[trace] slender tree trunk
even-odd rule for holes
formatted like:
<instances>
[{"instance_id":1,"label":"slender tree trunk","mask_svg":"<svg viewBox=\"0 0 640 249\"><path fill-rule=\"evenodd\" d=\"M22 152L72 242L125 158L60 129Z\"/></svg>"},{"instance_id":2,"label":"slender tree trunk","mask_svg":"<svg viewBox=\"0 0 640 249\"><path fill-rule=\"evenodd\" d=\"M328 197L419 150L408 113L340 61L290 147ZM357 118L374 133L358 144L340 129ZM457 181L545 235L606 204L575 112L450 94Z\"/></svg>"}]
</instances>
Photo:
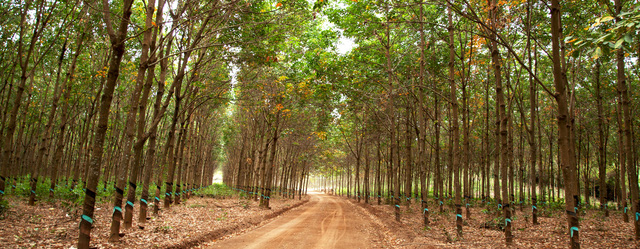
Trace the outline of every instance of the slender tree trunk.
<instances>
[{"instance_id":1,"label":"slender tree trunk","mask_svg":"<svg viewBox=\"0 0 640 249\"><path fill-rule=\"evenodd\" d=\"M74 76L78 58L83 48L84 48L83 43L87 32L83 29L78 36L76 43L76 47L71 64L66 75L62 88L64 89L63 100L63 104L61 112L61 117L58 136L56 143L56 147L53 160L53 168L54 176L51 182L50 189L55 189L55 180L58 170L62 163L61 162L65 145L64 141L65 133L67 126L69 114L69 101L72 89L72 83L74 80ZM87 16L88 7L83 7L81 20L85 20L86 14Z\"/></svg>"},{"instance_id":2,"label":"slender tree trunk","mask_svg":"<svg viewBox=\"0 0 640 249\"><path fill-rule=\"evenodd\" d=\"M506 104L504 98L504 90L502 84L502 60L498 48L498 44L493 32L490 36L491 46L492 63L494 71L494 75L496 84L497 110L498 115L497 130L500 132L497 132L500 146L499 145L500 150L496 150L498 155L500 153L500 162L498 163L498 156L496 156L496 171L500 168L500 174L502 178L502 189L501 198L497 198L497 202L500 203L498 208L502 207L505 223L505 240L508 245L512 242L511 225L511 210L509 207L509 196L507 180L508 180L507 172L509 165L508 157L507 124L508 118L506 114ZM497 31L498 9L495 0L489 0L489 5L492 28ZM499 190L496 172L494 174L495 179L494 180L496 195L497 197Z\"/></svg>"},{"instance_id":3,"label":"slender tree trunk","mask_svg":"<svg viewBox=\"0 0 640 249\"><path fill-rule=\"evenodd\" d=\"M579 221L574 209L577 205L577 198L578 192L576 188L576 167L572 158L574 157L572 147L574 147L573 141L570 139L571 125L567 92L566 68L563 67L564 63L564 59L560 54L561 39L562 35L561 12L559 0L551 0L551 4L550 8L551 18L552 54L554 83L556 92L555 97L557 104L558 143L560 160L560 167L562 167L565 190L566 211L570 238L570 248L575 249L580 247L579 240Z\"/></svg>"},{"instance_id":4,"label":"slender tree trunk","mask_svg":"<svg viewBox=\"0 0 640 249\"><path fill-rule=\"evenodd\" d=\"M630 107L630 100L626 81L624 57L625 57L624 50L622 48L617 50L616 54L617 68L617 88L619 95L619 104L621 107L623 123L621 123L622 131L624 137L623 142L625 158L621 159L626 161L627 173L629 184L630 198L632 209L635 212L633 216L634 220L635 240L640 240L640 205L638 179L636 165L634 161L633 139L631 131L632 129L632 121ZM622 8L622 0L615 0L616 14L616 21L619 22L621 20L620 15ZM622 197L626 199L626 195Z\"/></svg>"},{"instance_id":5,"label":"slender tree trunk","mask_svg":"<svg viewBox=\"0 0 640 249\"><path fill-rule=\"evenodd\" d=\"M462 216L461 198L462 192L460 180L460 170L458 157L459 143L458 107L458 102L456 93L457 91L457 85L454 77L455 73L455 61L454 38L454 32L451 8L448 7L447 12L448 16L449 48L449 60L448 64L449 70L449 75L450 91L449 100L451 108L451 130L452 136L450 147L452 158L452 163L451 167L453 171L453 177L455 188L456 225L458 236L462 236L463 217Z\"/></svg>"},{"instance_id":6,"label":"slender tree trunk","mask_svg":"<svg viewBox=\"0 0 640 249\"><path fill-rule=\"evenodd\" d=\"M382 196L382 186L383 184L381 176L381 161L382 159L381 154L381 150L380 137L379 137L376 148L377 150L377 167L376 171L377 191L377 204L381 206Z\"/></svg>"},{"instance_id":7,"label":"slender tree trunk","mask_svg":"<svg viewBox=\"0 0 640 249\"><path fill-rule=\"evenodd\" d=\"M427 121L425 115L426 110L422 110L426 104L424 97L425 97L425 92L421 90L419 92L419 99L417 111L417 123L420 124L416 129L417 131L419 151L418 165L420 172L421 202L423 211L423 222L425 227L429 225L428 192L426 181L428 181L427 176L427 163L424 158L426 154L426 129ZM425 68L425 55L424 51L425 47L424 21L424 2L421 0L419 5L420 11L419 22L420 20L420 27L419 31L420 35L420 57L419 86L424 86Z\"/></svg>"},{"instance_id":8,"label":"slender tree trunk","mask_svg":"<svg viewBox=\"0 0 640 249\"><path fill-rule=\"evenodd\" d=\"M596 60L595 71L595 90L597 107L598 119L598 157L599 179L599 193L600 209L604 211L605 217L609 217L609 211L607 207L607 198L606 171L606 159L605 152L604 135L603 126L604 122L603 107L600 82L600 60Z\"/></svg>"},{"instance_id":9,"label":"slender tree trunk","mask_svg":"<svg viewBox=\"0 0 640 249\"><path fill-rule=\"evenodd\" d=\"M396 127L394 99L393 97L395 93L393 82L393 70L391 62L391 53L390 55L391 45L390 26L391 24L389 15L390 11L389 3L385 3L386 18L387 18L385 33L385 37L386 41L385 46L386 67L389 93L388 91L388 106L387 113L389 120L389 127L390 131L389 136L390 147L389 156L389 168L392 170L388 173L391 175L390 183L393 183L394 187L391 192L392 202L395 207L395 217L396 221L400 221L400 188L397 179L398 179L397 172L399 172L399 165L394 165L394 153L396 153Z\"/></svg>"},{"instance_id":10,"label":"slender tree trunk","mask_svg":"<svg viewBox=\"0 0 640 249\"><path fill-rule=\"evenodd\" d=\"M411 108L407 105L405 112L405 155L405 166L406 164L405 170L404 195L406 203L409 207L412 196L411 190L412 184L412 153L411 147L412 145L412 139L413 141L410 125Z\"/></svg>"},{"instance_id":11,"label":"slender tree trunk","mask_svg":"<svg viewBox=\"0 0 640 249\"><path fill-rule=\"evenodd\" d=\"M619 208L623 208L623 222L629 222L628 214L627 197L626 174L627 170L626 159L626 150L624 150L624 137L622 115L621 105L617 105L616 110L617 108L618 135L619 133L618 146L618 163L620 168L618 176L619 180L620 193L619 202ZM620 98L620 96L617 97Z\"/></svg>"},{"instance_id":12,"label":"slender tree trunk","mask_svg":"<svg viewBox=\"0 0 640 249\"><path fill-rule=\"evenodd\" d=\"M47 164L48 160L53 127L53 122L55 118L58 107L58 104L61 92L60 81L60 73L61 75L63 61L66 51L67 41L64 42L58 61L58 65L54 87L53 97L51 103L51 107L45 127L44 132L38 153L35 166L36 171L32 172L35 177L31 177L36 180L31 182L31 189L32 193L29 199L29 205L35 205L35 194L37 182L38 169L45 169L44 165ZM54 194L56 178L52 176L51 181L51 187L49 190L49 197L52 198ZM56 170L52 170L51 175L57 174Z\"/></svg>"},{"instance_id":13,"label":"slender tree trunk","mask_svg":"<svg viewBox=\"0 0 640 249\"><path fill-rule=\"evenodd\" d=\"M176 160L175 151L177 151L174 147L174 141L175 133L180 111L180 107L181 101L183 97L181 93L182 83L182 77L184 77L184 71L173 80L177 82L175 89L176 89L175 96L175 104L174 111L172 119L172 123L169 129L169 135L167 145L167 158L169 159L168 170L168 174L166 175L165 188L165 193L164 208L169 209L172 202L173 188L173 183L175 174ZM187 52L184 56L182 63L186 64L187 60Z\"/></svg>"},{"instance_id":14,"label":"slender tree trunk","mask_svg":"<svg viewBox=\"0 0 640 249\"><path fill-rule=\"evenodd\" d=\"M491 191L490 188L491 154L491 143L489 139L490 122L489 115L490 117L489 92L489 79L487 79L485 86L485 95L484 93L485 99L484 104L485 108L484 119L485 127L484 132L484 136L483 140L485 145L485 149L483 154L484 162L484 182L485 186L483 188L484 195L483 196L483 200L484 204L486 204L491 195L490 194Z\"/></svg>"},{"instance_id":15,"label":"slender tree trunk","mask_svg":"<svg viewBox=\"0 0 640 249\"><path fill-rule=\"evenodd\" d=\"M128 229L132 227L132 220L138 180L138 176L142 159L142 154L143 148L146 138L143 139L145 127L146 107L153 80L153 72L156 66L149 66L149 54L151 45L155 50L155 44L152 45L152 38L156 38L152 31L155 24L152 24L153 16L155 9L156 0L150 0L147 5L145 25L145 30L143 35L141 57L136 79L136 85L142 85L142 94L135 106L131 106L132 113L138 112L138 120L135 126L137 129L137 137L136 142L133 147L133 166L129 175L129 186L127 194L127 201L125 207L124 224L124 228ZM160 11L157 16L163 16ZM148 74L145 83L145 73Z\"/></svg>"},{"instance_id":16,"label":"slender tree trunk","mask_svg":"<svg viewBox=\"0 0 640 249\"><path fill-rule=\"evenodd\" d=\"M537 194L537 182L539 177L536 171L537 155L538 154L535 134L536 128L537 102L537 86L534 82L531 74L529 74L529 90L530 112L530 126L528 131L530 151L530 181L532 213L532 221L533 225L539 224L538 221ZM528 67L532 69L531 46L531 1L527 0L527 45Z\"/></svg>"},{"instance_id":17,"label":"slender tree trunk","mask_svg":"<svg viewBox=\"0 0 640 249\"><path fill-rule=\"evenodd\" d=\"M184 176L183 172L185 167L186 167L184 157L184 152L185 148L188 143L189 139L189 135L191 120L191 115L187 115L182 122L178 142L178 147L176 147L177 151L175 155L177 155L176 163L178 171L176 177L177 177L177 181L175 193L175 204L177 205L181 203L181 196L183 193L183 188Z\"/></svg>"},{"instance_id":18,"label":"slender tree trunk","mask_svg":"<svg viewBox=\"0 0 640 249\"><path fill-rule=\"evenodd\" d=\"M273 143L271 146L270 150L269 164L264 166L266 167L264 180L262 186L262 191L263 198L259 206L270 209L269 205L271 196L271 188L273 175L273 171L275 167L275 161L277 145L277 141L279 136L279 129L280 113L280 109L276 113L275 122L273 126L274 130L272 139Z\"/></svg>"},{"instance_id":19,"label":"slender tree trunk","mask_svg":"<svg viewBox=\"0 0 640 249\"><path fill-rule=\"evenodd\" d=\"M435 153L434 166L435 170L434 185L434 193L439 206L439 212L444 212L443 206L442 185L443 185L442 181L440 159L440 126L441 122L440 117L439 98L438 94L434 93L434 112L435 112L434 116L435 120L434 124L435 136Z\"/></svg>"},{"instance_id":20,"label":"slender tree trunk","mask_svg":"<svg viewBox=\"0 0 640 249\"><path fill-rule=\"evenodd\" d=\"M369 156L370 152L368 143L366 143L364 149L365 162L364 181L364 193L365 203L369 205L370 191L370 182L369 178L370 164Z\"/></svg>"},{"instance_id":21,"label":"slender tree trunk","mask_svg":"<svg viewBox=\"0 0 640 249\"><path fill-rule=\"evenodd\" d=\"M108 124L111 104L115 88L120 71L120 66L125 50L125 44L130 16L131 12L132 0L124 0L121 19L117 33L114 32L111 27L111 19L109 5L106 1L103 1L104 18L109 32L112 50L107 79L101 101L100 107L98 124L95 132L93 153L89 167L89 176L87 180L83 210L80 223L78 249L84 249L89 248L90 234L93 223L93 217L95 202L95 193L100 173L100 166L102 162L103 146Z\"/></svg>"}]
</instances>

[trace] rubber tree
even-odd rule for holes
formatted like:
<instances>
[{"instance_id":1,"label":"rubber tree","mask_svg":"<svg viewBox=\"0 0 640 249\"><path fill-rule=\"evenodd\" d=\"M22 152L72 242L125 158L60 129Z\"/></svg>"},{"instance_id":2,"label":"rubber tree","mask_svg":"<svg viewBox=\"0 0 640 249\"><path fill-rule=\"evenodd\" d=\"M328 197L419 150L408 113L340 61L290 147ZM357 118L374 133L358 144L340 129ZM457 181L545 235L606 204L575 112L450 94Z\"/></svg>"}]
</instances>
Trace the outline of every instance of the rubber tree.
<instances>
[{"instance_id":1,"label":"rubber tree","mask_svg":"<svg viewBox=\"0 0 640 249\"><path fill-rule=\"evenodd\" d=\"M120 67L123 56L125 53L125 44L127 37L129 22L132 13L131 8L133 0L123 0L122 15L117 30L113 28L110 5L108 1L102 0L102 11L105 25L109 38L111 54L106 81L100 103L99 117L94 136L93 149L90 162L82 214L80 224L78 246L79 249L87 249L90 245L90 234L93 224L96 190L100 174L100 167L102 163L102 158L104 150L103 146L109 121L109 117L113 95L120 72Z\"/></svg>"},{"instance_id":2,"label":"rubber tree","mask_svg":"<svg viewBox=\"0 0 640 249\"><path fill-rule=\"evenodd\" d=\"M459 149L458 99L457 98L457 86L455 78L455 47L453 19L453 15L449 6L447 9L448 24L449 50L449 59L448 63L449 73L449 79L450 89L449 102L451 110L451 132L453 137L452 139L451 148L453 157L452 160L452 164L455 189L455 197L456 227L458 235L462 236L463 217L462 216L462 205L461 198L462 192L460 180L460 169L458 157Z\"/></svg>"},{"instance_id":3,"label":"rubber tree","mask_svg":"<svg viewBox=\"0 0 640 249\"><path fill-rule=\"evenodd\" d=\"M631 115L630 106L629 90L627 85L627 81L625 73L625 54L624 49L621 48L616 51L616 64L617 68L616 72L617 80L617 90L619 95L618 104L622 112L623 122L621 125L622 129L624 151L627 169L627 175L629 183L629 188L631 200L631 204L634 215L632 215L634 223L635 237L636 240L640 240L640 207L638 178L636 166L634 159L633 139L632 130L633 120ZM615 18L616 22L620 22L622 20L621 15L623 0L615 0L616 17ZM626 199L626 195L622 197Z\"/></svg>"},{"instance_id":4,"label":"rubber tree","mask_svg":"<svg viewBox=\"0 0 640 249\"><path fill-rule=\"evenodd\" d=\"M553 75L555 90L554 97L557 104L558 147L560 160L565 186L565 206L568 225L568 233L570 236L570 248L575 249L580 248L579 239L579 221L575 209L578 204L578 192L576 182L576 167L572 148L575 146L570 138L571 125L568 100L566 71L565 62L565 58L561 56L560 51L563 33L562 29L561 16L562 15L559 0L551 0L550 10L551 18L552 53L553 71Z\"/></svg>"}]
</instances>

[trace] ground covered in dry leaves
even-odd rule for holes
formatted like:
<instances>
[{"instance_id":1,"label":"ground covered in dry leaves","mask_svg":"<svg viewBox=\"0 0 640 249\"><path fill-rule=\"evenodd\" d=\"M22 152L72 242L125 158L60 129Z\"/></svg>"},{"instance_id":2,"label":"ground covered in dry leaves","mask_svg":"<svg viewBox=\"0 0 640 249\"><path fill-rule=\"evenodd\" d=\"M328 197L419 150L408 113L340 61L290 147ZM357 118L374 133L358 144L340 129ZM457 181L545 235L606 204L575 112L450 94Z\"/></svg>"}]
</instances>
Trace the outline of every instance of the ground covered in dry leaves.
<instances>
[{"instance_id":1,"label":"ground covered in dry leaves","mask_svg":"<svg viewBox=\"0 0 640 249\"><path fill-rule=\"evenodd\" d=\"M539 225L533 226L530 217L531 213L530 206L522 211L517 206L515 215L512 219L513 244L507 247L504 241L504 232L494 225L505 221L490 211L484 206L471 206L471 219L466 219L463 207L464 224L462 237L457 236L455 225L455 215L453 206L445 206L443 213L435 212L439 208L433 203L429 203L431 223L426 229L423 223L422 208L415 202L409 206L401 205L401 222L395 222L394 205L377 205L377 199L370 202L374 205L364 204L364 200L359 204L351 200L374 217L374 222L380 223L386 240L393 248L568 248L569 238L566 219L563 210L550 210L550 208L540 212L543 216L538 217ZM597 210L580 210L580 241L582 248L640 248L640 243L633 240L634 230L631 222L625 223L622 219L622 212L611 210L609 218L604 218L603 213Z\"/></svg>"},{"instance_id":2,"label":"ground covered in dry leaves","mask_svg":"<svg viewBox=\"0 0 640 249\"><path fill-rule=\"evenodd\" d=\"M108 203L99 204L96 209L94 220L95 225L91 235L91 246L101 248L190 248L197 247L203 242L210 241L229 234L238 233L257 225L307 201L308 197L298 200L285 199L274 197L270 202L271 209L259 208L257 202L236 197L222 199L194 196L184 202L167 210L161 210L160 217L151 216L143 230L137 227L137 204L133 219L134 223L133 228L120 231L126 235L118 242L112 244L107 241L110 227L112 206ZM34 206L27 206L27 198L11 196L7 198L11 207L0 220L0 248L71 248L76 246L78 236L79 212L75 210L70 213L58 203L45 201L39 202Z\"/></svg>"},{"instance_id":3,"label":"ground covered in dry leaves","mask_svg":"<svg viewBox=\"0 0 640 249\"><path fill-rule=\"evenodd\" d=\"M562 210L541 209L540 225L533 226L530 219L531 211L525 207L522 212L518 206L512 222L514 241L510 247L504 244L504 233L496 225L503 222L490 208L477 204L471 205L471 219L464 218L463 237L456 236L455 217L452 206L445 206L445 211L440 213L434 203L430 203L431 224L425 228L419 203L401 206L401 221L396 223L393 205L377 205L375 200L371 200L372 205L351 201L361 213L370 218L376 234L380 237L376 247L409 248L567 248L568 244L567 223ZM306 203L308 197L298 200L275 198L271 200L271 209L259 208L257 202L240 198L236 196L224 199L194 196L179 205L174 205L170 210L161 210L160 216L149 219L144 230L137 228L137 211L134 215L134 228L121 231L126 234L118 243L107 242L112 207L107 203L99 204L96 210L95 226L92 232L92 246L100 248L194 248L205 247L216 240L235 236L262 224L286 211ZM27 198L13 196L6 198L12 208L0 218L0 248L71 248L76 245L78 234L79 212L70 212L56 202L42 201L33 206L26 206ZM633 240L634 231L631 223L622 222L622 212L611 210L611 215L606 219L599 210L587 209L580 212L580 240L582 248L640 248L640 244Z\"/></svg>"}]
</instances>

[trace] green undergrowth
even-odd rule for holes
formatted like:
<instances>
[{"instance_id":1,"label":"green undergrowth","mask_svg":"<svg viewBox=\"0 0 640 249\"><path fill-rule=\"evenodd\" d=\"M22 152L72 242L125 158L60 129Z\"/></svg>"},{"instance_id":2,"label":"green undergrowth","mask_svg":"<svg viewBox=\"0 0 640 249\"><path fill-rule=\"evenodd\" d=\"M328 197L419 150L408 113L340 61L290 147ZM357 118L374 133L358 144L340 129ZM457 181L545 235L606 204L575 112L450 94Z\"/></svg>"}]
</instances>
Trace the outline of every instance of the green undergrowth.
<instances>
[{"instance_id":1,"label":"green undergrowth","mask_svg":"<svg viewBox=\"0 0 640 249\"><path fill-rule=\"evenodd\" d=\"M236 194L234 190L230 188L226 185L221 183L214 183L214 184L195 191L194 195L199 195L204 197L217 198L225 198L230 197Z\"/></svg>"},{"instance_id":2,"label":"green undergrowth","mask_svg":"<svg viewBox=\"0 0 640 249\"><path fill-rule=\"evenodd\" d=\"M9 204L7 200L3 198L4 199L0 199L0 220L3 220L6 216L7 211L10 207L9 208Z\"/></svg>"},{"instance_id":3,"label":"green undergrowth","mask_svg":"<svg viewBox=\"0 0 640 249\"><path fill-rule=\"evenodd\" d=\"M55 188L53 197L50 197L50 179L38 180L35 192L36 196L36 201L43 201L51 204L58 205L70 213L74 213L81 210L85 195L84 182L78 182L74 188L72 188L72 181L65 179L59 181ZM30 175L7 181L5 189L6 196L13 197L26 202L31 194L30 179ZM115 192L115 184L111 181L108 182L100 181L96 190L96 204L107 203L111 201ZM0 215L10 208L9 204L5 204L6 200L3 199L0 208ZM156 188L155 182L149 186L149 192L150 196L154 196ZM139 185L136 189L136 200L140 198L143 188ZM160 192L164 194L164 187L163 185ZM127 188L124 191L126 199Z\"/></svg>"}]
</instances>

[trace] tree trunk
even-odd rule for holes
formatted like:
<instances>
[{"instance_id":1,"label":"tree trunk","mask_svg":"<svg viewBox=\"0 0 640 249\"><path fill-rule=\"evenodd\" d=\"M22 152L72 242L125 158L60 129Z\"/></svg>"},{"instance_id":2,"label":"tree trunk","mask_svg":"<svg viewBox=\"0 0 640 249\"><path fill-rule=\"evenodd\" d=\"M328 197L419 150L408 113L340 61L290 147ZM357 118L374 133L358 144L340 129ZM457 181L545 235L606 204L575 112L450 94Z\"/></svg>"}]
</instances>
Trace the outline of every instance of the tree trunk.
<instances>
[{"instance_id":1,"label":"tree trunk","mask_svg":"<svg viewBox=\"0 0 640 249\"><path fill-rule=\"evenodd\" d=\"M636 213L631 217L634 217L635 240L640 240L640 205L638 179L636 167L634 160L633 139L631 132L633 119L631 118L630 101L626 80L624 59L625 55L624 48L619 48L616 53L617 69L617 88L619 95L619 105L621 109L622 119L623 123L620 124L622 128L623 142L624 151L625 156L622 160L626 159L627 175L629 183L630 199L632 210ZM616 14L616 23L621 20L620 15L622 8L622 0L615 0ZM626 196L622 197L626 200Z\"/></svg>"},{"instance_id":2,"label":"tree trunk","mask_svg":"<svg viewBox=\"0 0 640 249\"><path fill-rule=\"evenodd\" d=\"M409 206L411 201L412 195L411 191L412 183L412 152L411 148L413 139L410 127L410 123L411 109L409 106L406 106L405 115L405 157L404 194L407 206Z\"/></svg>"},{"instance_id":3,"label":"tree trunk","mask_svg":"<svg viewBox=\"0 0 640 249\"><path fill-rule=\"evenodd\" d=\"M458 113L457 87L456 82L454 77L455 73L455 61L454 38L454 32L451 8L448 7L447 12L448 16L449 48L449 60L448 64L449 72L449 78L450 88L449 103L451 107L451 129L452 137L450 147L452 158L452 163L450 168L453 170L453 178L455 187L456 227L458 236L462 236L463 219L462 215L461 198L462 192L460 181L460 170L458 156L459 136Z\"/></svg>"},{"instance_id":4,"label":"tree trunk","mask_svg":"<svg viewBox=\"0 0 640 249\"><path fill-rule=\"evenodd\" d=\"M280 109L276 113L275 122L273 128L274 128L273 135L272 139L273 143L271 146L269 165L265 165L266 169L265 181L263 183L263 191L262 189L263 196L263 200L260 207L269 208L270 210L269 203L271 196L271 188L273 175L273 171L275 167L275 159L276 155L277 143L279 136L279 129L280 113Z\"/></svg>"},{"instance_id":5,"label":"tree trunk","mask_svg":"<svg viewBox=\"0 0 640 249\"><path fill-rule=\"evenodd\" d=\"M538 156L535 132L536 130L537 100L537 86L534 82L531 74L529 74L529 85L530 117L530 126L528 131L530 151L530 185L532 212L532 221L533 225L538 225L537 191L537 184L539 177L536 171L537 155ZM527 0L527 45L528 67L532 69L531 46L531 1Z\"/></svg>"},{"instance_id":6,"label":"tree trunk","mask_svg":"<svg viewBox=\"0 0 640 249\"><path fill-rule=\"evenodd\" d=\"M499 168L502 181L502 189L501 198L497 198L498 207L503 209L505 224L505 240L508 245L512 243L511 224L511 210L509 207L509 196L507 180L508 180L507 172L509 165L508 157L507 124L508 118L506 114L506 104L504 98L504 90L502 84L502 60L498 48L498 44L494 34L492 33L490 38L491 42L491 47L492 63L494 71L494 75L496 84L497 111L498 115L497 130L498 130L497 135L499 135L500 150L496 150L500 156L500 163L498 163L498 156L496 156L496 172ZM489 0L489 5L492 28L497 31L498 14L498 10L495 0ZM494 173L494 180L496 196L500 196L499 194L498 181L496 173Z\"/></svg>"},{"instance_id":7,"label":"tree trunk","mask_svg":"<svg viewBox=\"0 0 640 249\"><path fill-rule=\"evenodd\" d=\"M125 230L131 228L132 224L133 210L135 201L138 178L142 156L143 147L146 139L141 138L144 134L145 127L146 107L153 80L152 78L155 66L149 66L149 53L152 40L152 32L154 24L152 23L156 0L150 0L147 5L145 25L145 30L143 36L140 63L137 73L136 82L136 89L138 85L142 86L142 94L135 106L130 106L132 115L135 116L135 112L138 111L138 123L133 127L137 128L137 137L136 142L133 147L134 156L133 157L133 166L129 174L129 186L127 194L127 201L125 207L124 226ZM149 74L145 83L145 73ZM162 13L158 13L158 16L162 16Z\"/></svg>"},{"instance_id":8,"label":"tree trunk","mask_svg":"<svg viewBox=\"0 0 640 249\"><path fill-rule=\"evenodd\" d=\"M65 145L64 141L65 133L67 126L69 114L69 101L71 94L73 81L78 58L83 48L83 44L86 34L85 30L82 30L76 41L76 47L71 64L66 75L62 88L64 89L63 100L63 104L61 112L61 117L58 136L56 143L56 147L53 160L53 168L54 176L51 182L50 189L55 189L55 180L58 169L62 164L61 162ZM83 8L81 20L84 20L87 14L88 6Z\"/></svg>"},{"instance_id":9,"label":"tree trunk","mask_svg":"<svg viewBox=\"0 0 640 249\"><path fill-rule=\"evenodd\" d=\"M574 157L572 148L574 147L573 141L570 139L571 125L568 102L566 71L564 67L564 58L560 54L561 39L562 35L561 12L559 0L552 0L550 8L551 18L552 53L554 85L556 90L555 97L557 104L558 143L560 160L560 169L562 167L565 190L566 211L570 238L570 248L575 249L580 247L579 240L579 221L576 213L574 209L577 205L577 198L578 192L576 188L576 168L573 158Z\"/></svg>"},{"instance_id":10,"label":"tree trunk","mask_svg":"<svg viewBox=\"0 0 640 249\"><path fill-rule=\"evenodd\" d=\"M606 157L605 152L606 150L604 142L604 135L603 126L604 122L603 107L601 91L600 80L600 60L596 60L595 77L595 89L597 109L598 119L598 158L599 180L599 193L600 209L604 211L605 217L609 217L609 211L607 207L607 198L606 171Z\"/></svg>"},{"instance_id":11,"label":"tree trunk","mask_svg":"<svg viewBox=\"0 0 640 249\"><path fill-rule=\"evenodd\" d=\"M103 146L108 124L111 104L115 88L120 71L120 66L125 50L125 44L131 12L132 0L124 0L120 25L116 34L111 27L111 18L109 6L105 0L103 3L104 19L109 33L112 50L107 79L101 101L100 107L98 124L95 133L93 147L93 151L89 168L89 174L86 187L82 218L80 222L78 249L84 249L89 248L90 238L90 234L93 223L93 217L95 202L95 193L100 173L100 166L102 162Z\"/></svg>"}]
</instances>

